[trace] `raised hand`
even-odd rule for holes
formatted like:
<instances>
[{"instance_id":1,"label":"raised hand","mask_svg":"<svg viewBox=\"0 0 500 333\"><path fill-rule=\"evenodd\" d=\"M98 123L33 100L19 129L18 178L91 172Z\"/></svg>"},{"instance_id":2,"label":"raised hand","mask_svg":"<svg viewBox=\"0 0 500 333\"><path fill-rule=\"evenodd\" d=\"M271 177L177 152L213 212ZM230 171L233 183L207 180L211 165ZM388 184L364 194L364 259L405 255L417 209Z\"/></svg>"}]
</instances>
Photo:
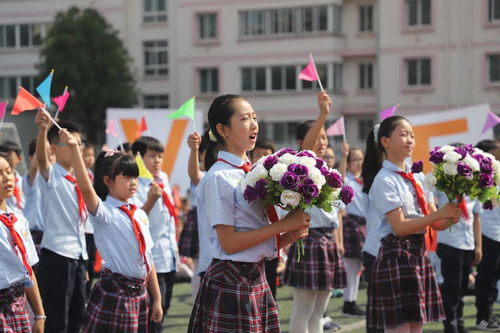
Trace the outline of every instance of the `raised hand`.
<instances>
[{"instance_id":1,"label":"raised hand","mask_svg":"<svg viewBox=\"0 0 500 333\"><path fill-rule=\"evenodd\" d=\"M65 129L61 129L58 134L59 134L60 139L61 143L65 143L66 144L70 147L78 146L79 144L76 138L69 132Z\"/></svg>"},{"instance_id":2,"label":"raised hand","mask_svg":"<svg viewBox=\"0 0 500 333\"><path fill-rule=\"evenodd\" d=\"M39 110L36 115L35 120L36 124L41 128L46 129L50 128L51 124L51 122L49 118L50 116L47 111L42 110L44 109L39 109Z\"/></svg>"},{"instance_id":3,"label":"raised hand","mask_svg":"<svg viewBox=\"0 0 500 333\"><path fill-rule=\"evenodd\" d=\"M201 137L197 132L193 132L188 136L187 141L188 145L191 150L195 150L198 151L201 143Z\"/></svg>"},{"instance_id":4,"label":"raised hand","mask_svg":"<svg viewBox=\"0 0 500 333\"><path fill-rule=\"evenodd\" d=\"M331 107L332 107L332 100L326 91L324 91L318 93L317 98L318 105L320 109L321 114L325 115L325 116L329 115Z\"/></svg>"}]
</instances>

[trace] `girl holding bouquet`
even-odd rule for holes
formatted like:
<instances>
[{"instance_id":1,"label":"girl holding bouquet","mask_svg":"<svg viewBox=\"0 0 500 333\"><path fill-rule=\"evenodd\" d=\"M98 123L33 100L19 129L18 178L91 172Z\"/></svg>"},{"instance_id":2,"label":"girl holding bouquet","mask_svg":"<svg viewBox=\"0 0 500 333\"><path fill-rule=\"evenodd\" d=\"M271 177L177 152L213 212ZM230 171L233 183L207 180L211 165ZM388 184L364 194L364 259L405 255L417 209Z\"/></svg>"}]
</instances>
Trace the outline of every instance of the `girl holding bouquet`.
<instances>
[{"instance_id":1,"label":"girl holding bouquet","mask_svg":"<svg viewBox=\"0 0 500 333\"><path fill-rule=\"evenodd\" d=\"M341 258L344 252L342 242L342 219L336 207L330 213L315 207L306 211L311 215L311 225L308 236L304 241L304 249L305 255L298 260L298 246L294 243L290 248L284 278L285 283L293 287L293 303L290 327L290 333L317 332L323 332L321 320L328 305L332 289L345 288L345 273ZM328 116L332 101L326 92L320 92L318 96L318 104L320 108L320 114L316 120L303 123L297 128L297 140L301 149L310 149L315 152L318 158L322 158L326 151L328 143L324 124ZM342 176L338 172L338 182L342 183Z\"/></svg>"},{"instance_id":2,"label":"girl holding bouquet","mask_svg":"<svg viewBox=\"0 0 500 333\"><path fill-rule=\"evenodd\" d=\"M199 291L191 315L188 332L215 332L220 331L243 332L279 332L280 328L276 305L273 298L265 275L264 260L274 258L278 251L278 243L281 248L308 235L309 215L300 210L294 210L284 218L272 224L268 222L264 209L258 202L246 202L239 184L251 167L245 154L254 148L258 132L258 126L256 114L249 103L244 99L236 95L224 95L216 98L212 103L208 112L208 120L210 128L210 142L207 148L208 155L219 146L218 161L210 168L197 187L198 207L198 218L211 225L209 231L210 249L213 259L202 279ZM280 241L276 241L275 237L281 234Z\"/></svg>"},{"instance_id":3,"label":"girl holding bouquet","mask_svg":"<svg viewBox=\"0 0 500 333\"><path fill-rule=\"evenodd\" d=\"M394 116L385 119L370 132L367 141L366 155L363 165L362 177L364 182L364 191L369 193L370 206L374 207L373 211L380 220L379 232L385 235L381 241L381 246L373 266L369 294L367 320L370 327L384 328L388 332L400 332L411 333L422 332L422 324L444 319L444 312L440 293L432 266L426 251L426 246L435 247L435 235L430 229L443 230L450 226L450 218L455 224L460 216L460 211L457 204L448 203L436 211L432 196L425 193L422 184L422 178L412 173L405 160L411 156L415 145L414 131L411 125L404 117Z\"/></svg>"}]
</instances>

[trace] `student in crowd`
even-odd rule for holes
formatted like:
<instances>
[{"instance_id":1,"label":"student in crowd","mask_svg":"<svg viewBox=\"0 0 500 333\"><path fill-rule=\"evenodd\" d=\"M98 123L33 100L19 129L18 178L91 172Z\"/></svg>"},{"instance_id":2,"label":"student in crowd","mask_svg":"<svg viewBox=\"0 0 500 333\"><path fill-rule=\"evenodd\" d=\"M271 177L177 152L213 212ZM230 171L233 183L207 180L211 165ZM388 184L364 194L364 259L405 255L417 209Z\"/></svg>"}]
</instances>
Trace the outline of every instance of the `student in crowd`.
<instances>
[{"instance_id":1,"label":"student in crowd","mask_svg":"<svg viewBox=\"0 0 500 333\"><path fill-rule=\"evenodd\" d=\"M370 206L374 206L374 212L380 220L379 231L383 236L380 249L374 263L370 285L370 295L367 313L368 326L384 329L388 332L408 333L421 332L424 324L445 319L440 293L431 263L427 255L426 246L431 250L435 247L435 230L442 230L448 228L451 219L455 224L460 216L458 205L449 203L436 212L432 196L425 193L421 183L423 178L421 174L413 174L405 160L411 156L415 145L415 139L412 126L404 117L392 116L384 120L371 131L367 139L366 153L362 174L364 192L369 194Z\"/></svg>"},{"instance_id":2,"label":"student in crowd","mask_svg":"<svg viewBox=\"0 0 500 333\"><path fill-rule=\"evenodd\" d=\"M12 208L18 215L23 213L24 208L25 204L25 199L23 190L22 185L22 178L18 172L17 169L18 164L22 161L22 150L20 146L16 143L9 140L4 142L0 146L0 151L8 155L11 161L12 165L15 175L15 185L13 195L7 199L8 206Z\"/></svg>"},{"instance_id":3,"label":"student in crowd","mask_svg":"<svg viewBox=\"0 0 500 333\"><path fill-rule=\"evenodd\" d=\"M161 299L152 252L153 243L149 230L149 222L145 213L129 202L137 190L138 166L130 155L115 151L101 152L97 160L94 187L88 174L79 145L78 138L64 129L59 131L60 141L68 147L77 182L81 190L83 200L87 206L94 226L96 244L105 262L105 268L91 294L85 315L83 332L129 332L133 333L146 332L152 322L160 323L162 316ZM149 315L147 288L151 298L151 311Z\"/></svg>"},{"instance_id":4,"label":"student in crowd","mask_svg":"<svg viewBox=\"0 0 500 333\"><path fill-rule=\"evenodd\" d=\"M188 332L226 331L237 332L279 332L280 328L277 309L265 275L264 260L273 258L277 255L278 247L276 236L281 234L279 245L283 247L307 235L309 215L300 210L291 211L284 219L270 224L263 208L259 202L246 202L240 189L240 181L251 168L246 153L254 148L258 132L258 125L256 114L249 103L240 96L227 94L217 97L210 106L208 113L211 141L207 149L207 156L213 156L213 150L219 147L218 160L213 165L208 164L209 170L200 182L197 189L198 219L209 225L207 238L213 259L202 279L200 288L191 316ZM200 251L204 251L203 246L200 242Z\"/></svg>"},{"instance_id":5,"label":"student in crowd","mask_svg":"<svg viewBox=\"0 0 500 333\"><path fill-rule=\"evenodd\" d=\"M40 110L36 116L36 122L39 127L36 150L41 195L44 199L42 203L42 214L44 222L44 231L41 246L41 251L38 276L42 298L47 315L46 332L56 333L79 332L82 322L86 296L86 262L88 258L86 249L85 228L88 218L86 207L81 195L81 191L73 175L72 156L70 148L66 143L60 141L57 128L51 124L47 111ZM81 146L80 132L76 126L68 122L59 122L60 126L67 129L77 140L77 144ZM57 162L51 165L46 148L48 142Z\"/></svg>"},{"instance_id":6,"label":"student in crowd","mask_svg":"<svg viewBox=\"0 0 500 333\"><path fill-rule=\"evenodd\" d=\"M170 306L175 278L178 262L178 247L176 238L177 214L175 210L172 192L167 174L162 170L164 155L164 148L160 141L155 138L147 136L142 136L135 141L132 145L132 151L133 155L140 154L148 171L153 175L154 179L143 178L139 178L137 192L133 201L147 213L150 223L149 229L153 238L154 244L152 251L154 261L162 300L163 315L166 316ZM161 332L163 319L160 323L151 325L150 332Z\"/></svg>"}]
</instances>

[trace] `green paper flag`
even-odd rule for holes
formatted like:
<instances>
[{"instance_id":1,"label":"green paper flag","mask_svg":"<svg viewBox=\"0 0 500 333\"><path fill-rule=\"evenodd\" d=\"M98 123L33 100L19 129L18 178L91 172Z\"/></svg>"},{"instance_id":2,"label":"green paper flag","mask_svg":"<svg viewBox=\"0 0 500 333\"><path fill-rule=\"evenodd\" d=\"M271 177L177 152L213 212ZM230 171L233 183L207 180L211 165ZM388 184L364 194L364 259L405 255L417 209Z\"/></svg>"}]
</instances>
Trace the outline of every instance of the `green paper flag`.
<instances>
[{"instance_id":1,"label":"green paper flag","mask_svg":"<svg viewBox=\"0 0 500 333\"><path fill-rule=\"evenodd\" d=\"M183 117L186 116L194 120L195 102L195 97L191 97L193 98L188 99L178 110L171 114L167 116L170 119L178 119Z\"/></svg>"}]
</instances>

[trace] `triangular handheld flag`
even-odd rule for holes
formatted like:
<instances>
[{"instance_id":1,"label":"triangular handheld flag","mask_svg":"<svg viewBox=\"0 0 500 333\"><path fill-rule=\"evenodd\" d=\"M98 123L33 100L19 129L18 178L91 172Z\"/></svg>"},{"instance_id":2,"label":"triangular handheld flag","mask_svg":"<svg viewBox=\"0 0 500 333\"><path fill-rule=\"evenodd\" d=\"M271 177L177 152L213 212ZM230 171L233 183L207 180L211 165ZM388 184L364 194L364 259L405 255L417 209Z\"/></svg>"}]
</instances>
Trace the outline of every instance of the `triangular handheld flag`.
<instances>
[{"instance_id":1,"label":"triangular handheld flag","mask_svg":"<svg viewBox=\"0 0 500 333\"><path fill-rule=\"evenodd\" d=\"M36 89L36 90L46 105L49 107L51 106L50 98L51 86L52 79L54 70L53 69L46 78L40 83Z\"/></svg>"},{"instance_id":2,"label":"triangular handheld flag","mask_svg":"<svg viewBox=\"0 0 500 333\"><path fill-rule=\"evenodd\" d=\"M154 178L150 171L149 171L145 165L140 153L137 153L137 154L135 159L138 166L139 172L139 177L141 178L145 178L149 179L154 180Z\"/></svg>"},{"instance_id":3,"label":"triangular handheld flag","mask_svg":"<svg viewBox=\"0 0 500 333\"><path fill-rule=\"evenodd\" d=\"M334 136L345 135L345 130L344 117L342 116L334 123L328 128L326 133L327 133L328 136Z\"/></svg>"},{"instance_id":4,"label":"triangular handheld flag","mask_svg":"<svg viewBox=\"0 0 500 333\"><path fill-rule=\"evenodd\" d=\"M58 96L53 98L54 103L58 106L59 111L61 111L62 112L69 97L69 93L67 89L65 89L62 95Z\"/></svg>"},{"instance_id":5,"label":"triangular handheld flag","mask_svg":"<svg viewBox=\"0 0 500 333\"><path fill-rule=\"evenodd\" d=\"M311 53L308 65L300 72L298 78L302 80L309 81L315 81L319 80L319 78L314 61L312 55Z\"/></svg>"},{"instance_id":6,"label":"triangular handheld flag","mask_svg":"<svg viewBox=\"0 0 500 333\"><path fill-rule=\"evenodd\" d=\"M500 117L490 111L485 122L482 132L482 134L486 132L488 130L492 128L496 125L500 123Z\"/></svg>"},{"instance_id":7,"label":"triangular handheld flag","mask_svg":"<svg viewBox=\"0 0 500 333\"><path fill-rule=\"evenodd\" d=\"M108 125L105 132L115 137L116 138L118 138L118 133L116 127L115 120L113 119L108 121Z\"/></svg>"},{"instance_id":8,"label":"triangular handheld flag","mask_svg":"<svg viewBox=\"0 0 500 333\"><path fill-rule=\"evenodd\" d=\"M172 119L178 119L183 117L186 116L194 120L195 102L195 97L191 97L193 98L188 99L178 110L171 114L167 116L167 118Z\"/></svg>"},{"instance_id":9,"label":"triangular handheld flag","mask_svg":"<svg viewBox=\"0 0 500 333\"><path fill-rule=\"evenodd\" d=\"M5 110L6 112L8 102L6 101L4 102L0 102L0 118L3 118L5 114Z\"/></svg>"},{"instance_id":10,"label":"triangular handheld flag","mask_svg":"<svg viewBox=\"0 0 500 333\"><path fill-rule=\"evenodd\" d=\"M137 129L137 133L136 135L138 138L142 136L142 133L148 130L148 128L145 117L143 115L140 122L140 123Z\"/></svg>"},{"instance_id":11,"label":"triangular handheld flag","mask_svg":"<svg viewBox=\"0 0 500 333\"><path fill-rule=\"evenodd\" d=\"M24 88L20 87L15 103L11 112L12 115L17 115L22 112L39 108L43 108L43 104L35 97L28 92Z\"/></svg>"},{"instance_id":12,"label":"triangular handheld flag","mask_svg":"<svg viewBox=\"0 0 500 333\"><path fill-rule=\"evenodd\" d=\"M381 120L383 120L390 117L394 115L399 105L400 104L393 106L389 108L385 109L379 113L379 116Z\"/></svg>"}]
</instances>

